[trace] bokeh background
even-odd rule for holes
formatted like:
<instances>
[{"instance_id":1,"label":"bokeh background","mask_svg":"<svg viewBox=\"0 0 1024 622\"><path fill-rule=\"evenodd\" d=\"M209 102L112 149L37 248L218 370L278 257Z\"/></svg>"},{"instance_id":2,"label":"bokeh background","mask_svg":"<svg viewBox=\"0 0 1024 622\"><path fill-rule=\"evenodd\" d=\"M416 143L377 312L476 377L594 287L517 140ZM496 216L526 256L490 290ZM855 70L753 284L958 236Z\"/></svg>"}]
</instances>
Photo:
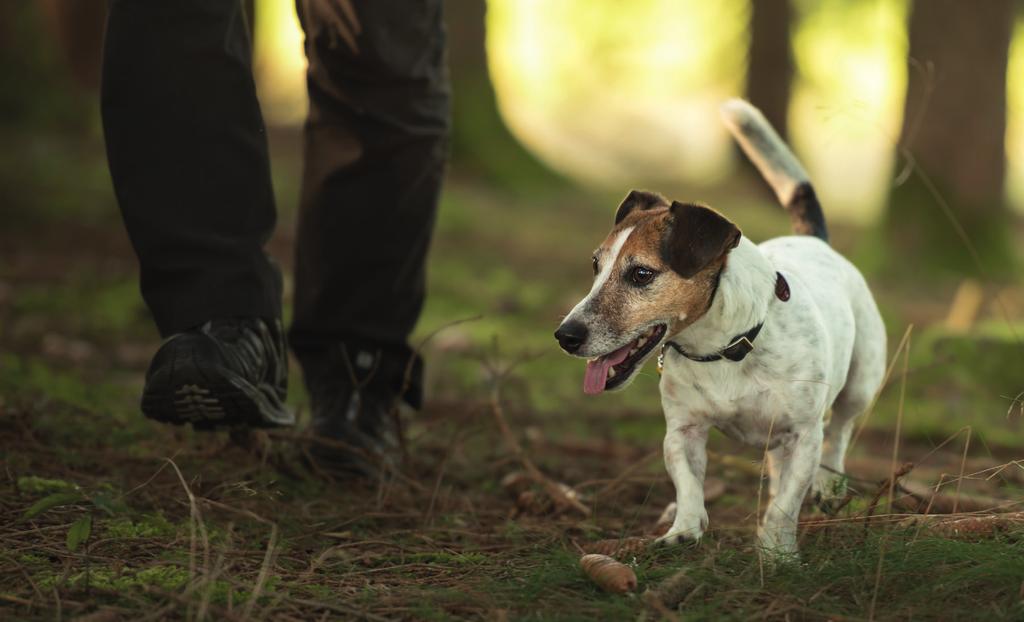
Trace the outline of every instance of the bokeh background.
<instances>
[{"instance_id":1,"label":"bokeh background","mask_svg":"<svg viewBox=\"0 0 1024 622\"><path fill-rule=\"evenodd\" d=\"M583 0L450 1L446 7L455 102L451 165L431 256L429 300L415 340L460 319L476 318L440 331L427 345L430 396L436 401L471 399L487 389L479 358L525 359L506 389L519 407L544 416L555 429L656 438L661 428L653 369L628 393L586 399L581 393L582 365L558 353L550 332L589 286L589 252L605 235L618 200L632 187L653 189L677 199L705 201L726 213L755 241L787 232L788 220L718 121L718 103L737 94L755 101L792 144L816 183L838 248L862 268L876 290L894 345L913 323L905 430L938 439L966 424L1005 445L1022 441L1020 392L1024 390L1024 299L1019 272L1024 206L1024 21L1016 1L790 0L638 0L630 3ZM0 7L0 384L9 394L33 390L54 399L98 405L117 421L138 418L135 400L156 336L137 292L136 269L110 186L99 121L97 96L105 1L9 0ZM301 126L306 110L302 38L291 1L251 0L255 75L269 131L280 220L269 251L289 267L301 164ZM885 393L871 425L892 425L897 392ZM296 374L290 400L301 409L305 400Z\"/></svg>"},{"instance_id":2,"label":"bokeh background","mask_svg":"<svg viewBox=\"0 0 1024 622\"><path fill-rule=\"evenodd\" d=\"M407 455L401 469L382 481L334 480L308 459L307 399L293 363L289 401L299 412L299 427L256 434L201 433L148 421L138 410L144 373L159 340L138 292L137 268L112 191L97 108L105 0L0 0L0 619L357 619L635 620L650 600L603 593L579 571L580 549L610 543L636 570L641 588L659 591L687 620L1023 619L1024 503L1024 285L1020 277L1024 211L1024 17L1018 0L452 0L446 2L454 106L451 160L430 258L428 302L413 340L426 354L428 400L422 413L404 416ZM663 534L658 518L675 493L660 460L663 426L653 368L625 392L588 398L582 394L583 364L559 352L552 335L563 314L590 288L592 249L607 235L617 203L632 187L656 190L675 199L704 201L729 215L755 242L788 232L789 219L728 138L718 119L718 103L733 95L753 99L792 144L816 182L835 246L866 273L886 322L895 371L849 453L847 506L827 521L809 504L801 518L801 565L771 573L753 547L759 514L767 505L762 451L711 434L706 492L712 527L698 546L621 550L618 538ZM302 43L291 0L247 0L254 41L254 71L268 128L279 223L268 250L288 270L292 263L305 108ZM913 513L975 512L967 522L934 529ZM529 460L543 476L523 476ZM571 493L584 510L563 502Z\"/></svg>"}]
</instances>

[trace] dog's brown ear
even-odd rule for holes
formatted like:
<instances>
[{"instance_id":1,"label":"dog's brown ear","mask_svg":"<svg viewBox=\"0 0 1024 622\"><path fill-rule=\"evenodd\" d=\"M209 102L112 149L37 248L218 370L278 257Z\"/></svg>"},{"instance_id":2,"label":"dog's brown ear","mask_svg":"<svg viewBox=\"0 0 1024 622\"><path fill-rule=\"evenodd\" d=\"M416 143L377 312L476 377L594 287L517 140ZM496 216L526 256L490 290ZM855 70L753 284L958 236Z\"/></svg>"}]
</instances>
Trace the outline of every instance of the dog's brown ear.
<instances>
[{"instance_id":1,"label":"dog's brown ear","mask_svg":"<svg viewBox=\"0 0 1024 622\"><path fill-rule=\"evenodd\" d=\"M627 215L636 209L645 210L661 206L668 206L667 200L659 194L640 190L632 190L623 200L616 212L615 217L615 224L619 224Z\"/></svg>"},{"instance_id":2,"label":"dog's brown ear","mask_svg":"<svg viewBox=\"0 0 1024 622\"><path fill-rule=\"evenodd\" d=\"M670 207L671 218L669 231L664 241L663 252L666 261L671 268L685 278L690 278L737 246L741 237L741 232L733 223L713 209L698 205L673 202Z\"/></svg>"}]
</instances>

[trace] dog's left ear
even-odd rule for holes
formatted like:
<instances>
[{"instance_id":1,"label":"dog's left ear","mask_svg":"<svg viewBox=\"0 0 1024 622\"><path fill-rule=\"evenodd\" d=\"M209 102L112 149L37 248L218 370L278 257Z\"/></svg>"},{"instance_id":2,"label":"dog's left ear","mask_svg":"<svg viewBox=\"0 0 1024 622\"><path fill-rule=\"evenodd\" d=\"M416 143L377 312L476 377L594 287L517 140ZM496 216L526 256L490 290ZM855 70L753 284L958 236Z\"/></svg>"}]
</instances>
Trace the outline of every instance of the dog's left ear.
<instances>
[{"instance_id":1,"label":"dog's left ear","mask_svg":"<svg viewBox=\"0 0 1024 622\"><path fill-rule=\"evenodd\" d=\"M640 190L632 190L623 200L616 212L615 219L615 225L619 224L627 215L636 209L645 210L668 205L667 200L662 196L656 193Z\"/></svg>"},{"instance_id":2,"label":"dog's left ear","mask_svg":"<svg viewBox=\"0 0 1024 622\"><path fill-rule=\"evenodd\" d=\"M703 206L673 202L670 207L670 229L664 241L663 253L669 266L676 272L685 278L690 278L737 246L741 237L741 231L733 223L713 209Z\"/></svg>"}]
</instances>

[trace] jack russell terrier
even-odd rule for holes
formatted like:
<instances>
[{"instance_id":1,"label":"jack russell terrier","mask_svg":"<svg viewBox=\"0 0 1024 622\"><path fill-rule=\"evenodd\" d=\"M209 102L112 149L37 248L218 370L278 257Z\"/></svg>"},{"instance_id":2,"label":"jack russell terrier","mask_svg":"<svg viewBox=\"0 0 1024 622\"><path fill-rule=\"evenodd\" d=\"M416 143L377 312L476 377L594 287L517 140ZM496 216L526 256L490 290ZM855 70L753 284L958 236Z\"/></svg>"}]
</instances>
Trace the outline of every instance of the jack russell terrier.
<instances>
[{"instance_id":1,"label":"jack russell terrier","mask_svg":"<svg viewBox=\"0 0 1024 622\"><path fill-rule=\"evenodd\" d=\"M874 299L859 270L829 246L823 214L806 172L758 110L743 100L729 100L720 110L727 126L791 215L794 234L754 245L728 218L705 206L667 200L658 194L633 190L618 207L613 229L592 257L595 280L589 293L565 318L555 334L560 346L571 355L588 358L583 387L587 395L626 388L646 361L657 353L661 369L660 392L667 425L663 460L677 492L674 523L660 541L669 544L700 539L709 523L703 496L708 431L712 425L731 438L766 449L771 499L758 529L760 548L775 556L796 556L798 514L809 488L823 510L845 493L844 458L855 420L865 411L881 384L885 367L886 332Z\"/></svg>"}]
</instances>

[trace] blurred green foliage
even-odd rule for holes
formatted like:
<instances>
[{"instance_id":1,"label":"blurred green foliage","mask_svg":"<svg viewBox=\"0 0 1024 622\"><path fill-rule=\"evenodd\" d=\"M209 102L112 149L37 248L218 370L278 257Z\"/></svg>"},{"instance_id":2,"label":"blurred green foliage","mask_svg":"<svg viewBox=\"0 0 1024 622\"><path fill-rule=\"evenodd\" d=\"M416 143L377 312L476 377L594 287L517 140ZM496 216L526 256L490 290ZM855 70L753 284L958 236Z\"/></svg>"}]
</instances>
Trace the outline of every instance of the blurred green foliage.
<instances>
[{"instance_id":1,"label":"blurred green foliage","mask_svg":"<svg viewBox=\"0 0 1024 622\"><path fill-rule=\"evenodd\" d=\"M44 30L39 3L23 0L11 0L0 12L4 23L0 25L0 126L60 128L69 131L98 128L98 103L93 96L80 97L74 90L67 68L52 37Z\"/></svg>"},{"instance_id":2,"label":"blurred green foliage","mask_svg":"<svg viewBox=\"0 0 1024 622\"><path fill-rule=\"evenodd\" d=\"M609 230L615 206L629 187L610 193L577 187L546 170L512 138L501 121L481 57L462 68L463 88L456 91L456 131L452 172L443 196L429 270L429 298L413 342L459 319L480 318L442 330L426 347L431 386L434 396L464 398L483 395L488 383L485 360L497 358L505 365L524 358L503 390L518 403L551 415L567 430L610 432L599 414L634 410L651 416L622 424L624 433L635 436L660 434L659 401L653 367L645 370L630 391L588 399L581 393L583 362L560 354L551 335L562 316L590 286L589 254ZM98 124L96 94L75 89L62 69L51 41L43 34L36 5L20 1L5 10L12 38L0 47L0 141L0 203L8 228L4 243L53 253L58 264L64 247L53 247L47 233L76 222L119 231L121 225L110 186ZM0 280L17 283L15 293L0 311L0 346L13 351L2 358L4 389L39 391L70 405L134 418L137 406L122 392L138 390L138 369L112 383L94 383L65 362L39 356L39 345L49 333L111 348L124 341L151 343L155 337L132 274L108 267L113 250L104 241L82 238L74 248L81 252L56 279L0 262ZM1016 337L983 329L961 337L925 330L912 349L912 368L906 426L933 434L954 431L970 419L977 429L1017 439L1017 418L1006 416L1020 364ZM886 261L881 232L835 226L835 245L864 268L876 291L894 341L917 312L919 298L941 307L952 292L938 260ZM744 179L723 186L695 189L680 185L671 190L674 198L703 200L725 211L755 241L788 232L787 218L764 193L760 182ZM275 187L283 213L274 252L289 266L294 210L301 179L301 141L297 128L274 128L270 133ZM896 408L891 387L880 401L875 423L891 425ZM595 62L611 72L630 46L623 43ZM610 7L589 8L580 18L608 27ZM93 373L119 365L104 350ZM930 211L921 217L922 226L943 227L942 219ZM654 3L637 7L637 19L650 19ZM304 400L298 380L292 381L292 404ZM950 256L950 242L937 251ZM500 19L500 4L490 19Z\"/></svg>"}]
</instances>

